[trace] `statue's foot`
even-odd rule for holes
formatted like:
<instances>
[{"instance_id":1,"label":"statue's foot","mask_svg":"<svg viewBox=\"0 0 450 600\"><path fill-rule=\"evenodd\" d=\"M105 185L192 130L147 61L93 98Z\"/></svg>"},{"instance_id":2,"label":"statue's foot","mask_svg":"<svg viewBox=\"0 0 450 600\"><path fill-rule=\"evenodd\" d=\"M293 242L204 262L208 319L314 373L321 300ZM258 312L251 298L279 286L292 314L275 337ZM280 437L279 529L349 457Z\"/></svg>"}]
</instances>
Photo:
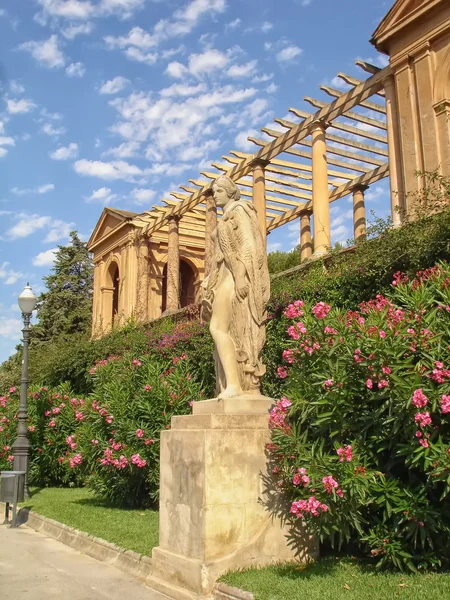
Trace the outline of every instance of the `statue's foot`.
<instances>
[{"instance_id":1,"label":"statue's foot","mask_svg":"<svg viewBox=\"0 0 450 600\"><path fill-rule=\"evenodd\" d=\"M234 385L230 385L218 395L218 399L223 399L235 397L242 395L242 389L238 386Z\"/></svg>"}]
</instances>

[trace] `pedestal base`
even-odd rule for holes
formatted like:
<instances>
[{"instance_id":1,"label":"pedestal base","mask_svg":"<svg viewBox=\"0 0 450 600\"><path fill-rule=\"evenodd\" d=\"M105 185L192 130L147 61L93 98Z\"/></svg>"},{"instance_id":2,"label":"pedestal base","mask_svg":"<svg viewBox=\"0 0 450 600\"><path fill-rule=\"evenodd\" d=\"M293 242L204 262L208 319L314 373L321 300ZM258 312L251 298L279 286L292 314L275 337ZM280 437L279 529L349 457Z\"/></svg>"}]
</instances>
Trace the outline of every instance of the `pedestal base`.
<instances>
[{"instance_id":1,"label":"pedestal base","mask_svg":"<svg viewBox=\"0 0 450 600\"><path fill-rule=\"evenodd\" d=\"M266 402L265 409L258 414L226 414L232 398L225 401L206 401L214 404L197 403L194 410L199 406L219 407L220 412L172 418L172 429L161 433L160 532L160 546L152 551L153 571L147 583L170 598L181 600L210 597L217 579L224 571L252 566L260 566L304 557L308 551L306 542L298 555L289 543L293 536L281 522L273 501L272 478L268 468L265 448L270 439L268 424L270 399L261 400L260 407Z\"/></svg>"},{"instance_id":2,"label":"pedestal base","mask_svg":"<svg viewBox=\"0 0 450 600\"><path fill-rule=\"evenodd\" d=\"M193 415L212 414L268 414L270 409L276 401L272 399L261 395L244 394L236 397L223 399L216 398L197 402L193 404Z\"/></svg>"}]
</instances>

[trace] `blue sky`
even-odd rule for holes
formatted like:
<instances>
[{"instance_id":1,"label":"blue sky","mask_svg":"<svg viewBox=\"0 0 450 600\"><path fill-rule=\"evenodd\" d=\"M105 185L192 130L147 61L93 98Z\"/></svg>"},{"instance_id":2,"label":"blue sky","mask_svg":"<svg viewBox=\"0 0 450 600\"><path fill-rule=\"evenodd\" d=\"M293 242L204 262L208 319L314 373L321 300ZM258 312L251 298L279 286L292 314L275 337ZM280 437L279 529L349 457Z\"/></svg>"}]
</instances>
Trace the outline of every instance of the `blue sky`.
<instances>
[{"instance_id":1,"label":"blue sky","mask_svg":"<svg viewBox=\"0 0 450 600\"><path fill-rule=\"evenodd\" d=\"M20 337L21 322L16 299L28 279L36 293L43 290L42 278L51 268L54 248L67 242L69 232L75 228L87 240L105 205L141 212L157 202L159 198L186 182L230 150L256 151L246 139L249 134L260 137L259 128L271 124L273 117L285 117L290 106L311 110L301 99L307 95L330 101L317 88L323 83L347 89L344 83L333 79L339 70L362 79L366 75L353 64L358 57L382 67L387 61L368 43L372 33L391 5L391 1L352 0L140 0L0 0L0 361L9 357ZM345 198L332 207L333 242L351 238L350 204ZM271 233L268 249L290 250L298 241L298 222ZM367 197L367 207L384 216L388 211L387 181L374 185Z\"/></svg>"}]
</instances>

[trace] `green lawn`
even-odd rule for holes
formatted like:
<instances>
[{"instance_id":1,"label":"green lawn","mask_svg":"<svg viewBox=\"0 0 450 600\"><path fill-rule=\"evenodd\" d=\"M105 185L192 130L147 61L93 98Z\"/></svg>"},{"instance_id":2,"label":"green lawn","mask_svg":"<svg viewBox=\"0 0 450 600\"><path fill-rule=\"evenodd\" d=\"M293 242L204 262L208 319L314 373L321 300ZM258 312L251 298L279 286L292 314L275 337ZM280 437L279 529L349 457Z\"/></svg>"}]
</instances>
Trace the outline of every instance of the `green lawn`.
<instances>
[{"instance_id":1,"label":"green lawn","mask_svg":"<svg viewBox=\"0 0 450 600\"><path fill-rule=\"evenodd\" d=\"M132 550L145 555L151 555L152 548L158 545L159 516L157 511L151 510L133 510L114 508L96 499L87 488L45 488L41 489L31 488L32 497L21 505L37 513L113 543L123 548Z\"/></svg>"},{"instance_id":2,"label":"green lawn","mask_svg":"<svg viewBox=\"0 0 450 600\"><path fill-rule=\"evenodd\" d=\"M328 558L306 567L302 565L283 565L230 573L220 579L229 585L253 592L257 600L385 600L400 598L404 600L416 600L425 598L429 600L450 600L450 574L404 575L397 573L379 573L349 558L342 559Z\"/></svg>"}]
</instances>

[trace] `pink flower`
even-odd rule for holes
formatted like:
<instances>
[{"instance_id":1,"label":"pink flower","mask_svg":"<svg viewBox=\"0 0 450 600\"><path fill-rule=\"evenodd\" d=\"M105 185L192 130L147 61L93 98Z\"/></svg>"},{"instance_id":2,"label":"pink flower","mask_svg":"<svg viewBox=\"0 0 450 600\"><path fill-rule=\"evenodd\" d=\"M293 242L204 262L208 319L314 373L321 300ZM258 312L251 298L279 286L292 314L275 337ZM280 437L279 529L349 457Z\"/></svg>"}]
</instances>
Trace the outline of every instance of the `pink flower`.
<instances>
[{"instance_id":1,"label":"pink flower","mask_svg":"<svg viewBox=\"0 0 450 600\"><path fill-rule=\"evenodd\" d=\"M150 385L145 385L144 388L145 391L148 392L152 390L152 386Z\"/></svg>"},{"instance_id":2,"label":"pink flower","mask_svg":"<svg viewBox=\"0 0 450 600\"><path fill-rule=\"evenodd\" d=\"M343 491L341 489L337 489L336 492L337 495L342 498L344 495Z\"/></svg>"},{"instance_id":3,"label":"pink flower","mask_svg":"<svg viewBox=\"0 0 450 600\"><path fill-rule=\"evenodd\" d=\"M336 480L330 475L323 478L322 481L323 484L326 492L330 494L331 492L332 494L332 490L338 488L338 484Z\"/></svg>"},{"instance_id":4,"label":"pink flower","mask_svg":"<svg viewBox=\"0 0 450 600\"><path fill-rule=\"evenodd\" d=\"M132 464L136 465L137 467L142 468L145 466L146 466L146 460L140 457L139 453L132 455L131 460Z\"/></svg>"},{"instance_id":5,"label":"pink flower","mask_svg":"<svg viewBox=\"0 0 450 600\"><path fill-rule=\"evenodd\" d=\"M391 369L388 367L382 367L382 372L385 374L389 374L391 373Z\"/></svg>"},{"instance_id":6,"label":"pink flower","mask_svg":"<svg viewBox=\"0 0 450 600\"><path fill-rule=\"evenodd\" d=\"M278 367L277 372L278 376L283 379L287 377L288 373L287 368L283 366L279 366L281 367Z\"/></svg>"},{"instance_id":7,"label":"pink flower","mask_svg":"<svg viewBox=\"0 0 450 600\"><path fill-rule=\"evenodd\" d=\"M113 416L109 416L105 419L106 423L111 424L113 421Z\"/></svg>"},{"instance_id":8,"label":"pink flower","mask_svg":"<svg viewBox=\"0 0 450 600\"><path fill-rule=\"evenodd\" d=\"M321 503L314 497L316 496L312 496L306 500L300 500L292 503L290 510L291 514L296 514L299 518L303 518L305 513L308 513L315 517L320 516L320 511L325 513L328 509L327 505Z\"/></svg>"},{"instance_id":9,"label":"pink flower","mask_svg":"<svg viewBox=\"0 0 450 600\"><path fill-rule=\"evenodd\" d=\"M432 424L432 421L430 416L428 412L420 413L419 411L415 416L415 423L419 423L419 427L424 428L427 426Z\"/></svg>"},{"instance_id":10,"label":"pink flower","mask_svg":"<svg viewBox=\"0 0 450 600\"><path fill-rule=\"evenodd\" d=\"M416 390L415 390L412 397L412 403L415 407L420 408L422 408L427 405L428 399L423 392L421 388L420 388Z\"/></svg>"},{"instance_id":11,"label":"pink flower","mask_svg":"<svg viewBox=\"0 0 450 600\"><path fill-rule=\"evenodd\" d=\"M380 338L383 338L383 340L386 336L386 332L384 330L380 330L379 333Z\"/></svg>"},{"instance_id":12,"label":"pink flower","mask_svg":"<svg viewBox=\"0 0 450 600\"><path fill-rule=\"evenodd\" d=\"M374 388L373 387L373 383L372 379L368 378L366 381L366 387L370 389Z\"/></svg>"},{"instance_id":13,"label":"pink flower","mask_svg":"<svg viewBox=\"0 0 450 600\"><path fill-rule=\"evenodd\" d=\"M144 435L144 430L140 429L137 429L135 433L138 438L142 438Z\"/></svg>"},{"instance_id":14,"label":"pink flower","mask_svg":"<svg viewBox=\"0 0 450 600\"><path fill-rule=\"evenodd\" d=\"M323 385L324 388L329 388L333 386L333 379L330 378L325 381Z\"/></svg>"},{"instance_id":15,"label":"pink flower","mask_svg":"<svg viewBox=\"0 0 450 600\"><path fill-rule=\"evenodd\" d=\"M296 474L295 474L292 481L293 485L297 486L300 485L301 481L301 477L298 473Z\"/></svg>"},{"instance_id":16,"label":"pink flower","mask_svg":"<svg viewBox=\"0 0 450 600\"><path fill-rule=\"evenodd\" d=\"M423 435L423 433L419 430L417 430L415 434L415 435L417 438L421 438Z\"/></svg>"},{"instance_id":17,"label":"pink flower","mask_svg":"<svg viewBox=\"0 0 450 600\"><path fill-rule=\"evenodd\" d=\"M57 460L57 462L61 464L65 460L64 457L59 457Z\"/></svg>"},{"instance_id":18,"label":"pink flower","mask_svg":"<svg viewBox=\"0 0 450 600\"><path fill-rule=\"evenodd\" d=\"M336 452L340 458L340 462L344 462L345 459L347 462L351 462L353 458L352 453L352 446L350 445L346 445L348 446L338 448Z\"/></svg>"},{"instance_id":19,"label":"pink flower","mask_svg":"<svg viewBox=\"0 0 450 600\"><path fill-rule=\"evenodd\" d=\"M428 448L429 447L429 443L427 439L419 439L419 443L425 448Z\"/></svg>"},{"instance_id":20,"label":"pink flower","mask_svg":"<svg viewBox=\"0 0 450 600\"><path fill-rule=\"evenodd\" d=\"M282 354L282 358L288 362L290 364L292 364L294 361L294 353L292 349L285 349Z\"/></svg>"},{"instance_id":21,"label":"pink flower","mask_svg":"<svg viewBox=\"0 0 450 600\"><path fill-rule=\"evenodd\" d=\"M155 443L153 439L146 439L144 442L145 445L150 445Z\"/></svg>"},{"instance_id":22,"label":"pink flower","mask_svg":"<svg viewBox=\"0 0 450 600\"><path fill-rule=\"evenodd\" d=\"M28 431L31 432L31 433L35 431L35 426L31 425L29 426L28 427Z\"/></svg>"},{"instance_id":23,"label":"pink flower","mask_svg":"<svg viewBox=\"0 0 450 600\"><path fill-rule=\"evenodd\" d=\"M99 443L100 442L96 439L92 439L94 440L91 440L91 443L94 445L98 445Z\"/></svg>"},{"instance_id":24,"label":"pink flower","mask_svg":"<svg viewBox=\"0 0 450 600\"><path fill-rule=\"evenodd\" d=\"M337 335L338 333L338 331L331 327L328 327L328 326L324 328L324 333L328 334Z\"/></svg>"},{"instance_id":25,"label":"pink flower","mask_svg":"<svg viewBox=\"0 0 450 600\"><path fill-rule=\"evenodd\" d=\"M60 413L61 412L61 408L60 407L56 407L52 409L52 413L55 415Z\"/></svg>"},{"instance_id":26,"label":"pink flower","mask_svg":"<svg viewBox=\"0 0 450 600\"><path fill-rule=\"evenodd\" d=\"M17 388L13 386L13 388L12 386L9 390L9 393L12 394L16 392L17 390Z\"/></svg>"},{"instance_id":27,"label":"pink flower","mask_svg":"<svg viewBox=\"0 0 450 600\"><path fill-rule=\"evenodd\" d=\"M441 412L444 414L450 413L450 395L442 395L440 400L441 408Z\"/></svg>"},{"instance_id":28,"label":"pink flower","mask_svg":"<svg viewBox=\"0 0 450 600\"><path fill-rule=\"evenodd\" d=\"M74 468L74 467L82 464L82 455L80 454L76 454L75 456L69 459L69 462L70 468Z\"/></svg>"},{"instance_id":29,"label":"pink flower","mask_svg":"<svg viewBox=\"0 0 450 600\"><path fill-rule=\"evenodd\" d=\"M56 426L56 422L53 420L51 420L48 424L49 427L54 428Z\"/></svg>"},{"instance_id":30,"label":"pink flower","mask_svg":"<svg viewBox=\"0 0 450 600\"><path fill-rule=\"evenodd\" d=\"M44 412L44 416L50 416L51 412L52 411L48 410Z\"/></svg>"},{"instance_id":31,"label":"pink flower","mask_svg":"<svg viewBox=\"0 0 450 600\"><path fill-rule=\"evenodd\" d=\"M329 312L331 308L328 304L327 306L324 302L319 302L313 307L312 311L316 317L316 318L321 319L325 318Z\"/></svg>"},{"instance_id":32,"label":"pink flower","mask_svg":"<svg viewBox=\"0 0 450 600\"><path fill-rule=\"evenodd\" d=\"M80 411L76 411L75 416L77 421L82 421L86 418L85 417L84 413Z\"/></svg>"},{"instance_id":33,"label":"pink flower","mask_svg":"<svg viewBox=\"0 0 450 600\"><path fill-rule=\"evenodd\" d=\"M303 301L299 300L291 304L287 307L284 313L286 317L291 318L295 318L300 317L304 315L304 310L303 312L302 308L304 305Z\"/></svg>"},{"instance_id":34,"label":"pink flower","mask_svg":"<svg viewBox=\"0 0 450 600\"><path fill-rule=\"evenodd\" d=\"M138 366L142 366L142 364L138 359L134 359L132 362L133 365Z\"/></svg>"},{"instance_id":35,"label":"pink flower","mask_svg":"<svg viewBox=\"0 0 450 600\"><path fill-rule=\"evenodd\" d=\"M389 386L389 382L388 381L384 379L380 379L377 384L379 389L381 389Z\"/></svg>"},{"instance_id":36,"label":"pink flower","mask_svg":"<svg viewBox=\"0 0 450 600\"><path fill-rule=\"evenodd\" d=\"M14 460L14 455L10 455L7 457L7 461L9 462L13 462Z\"/></svg>"}]
</instances>

